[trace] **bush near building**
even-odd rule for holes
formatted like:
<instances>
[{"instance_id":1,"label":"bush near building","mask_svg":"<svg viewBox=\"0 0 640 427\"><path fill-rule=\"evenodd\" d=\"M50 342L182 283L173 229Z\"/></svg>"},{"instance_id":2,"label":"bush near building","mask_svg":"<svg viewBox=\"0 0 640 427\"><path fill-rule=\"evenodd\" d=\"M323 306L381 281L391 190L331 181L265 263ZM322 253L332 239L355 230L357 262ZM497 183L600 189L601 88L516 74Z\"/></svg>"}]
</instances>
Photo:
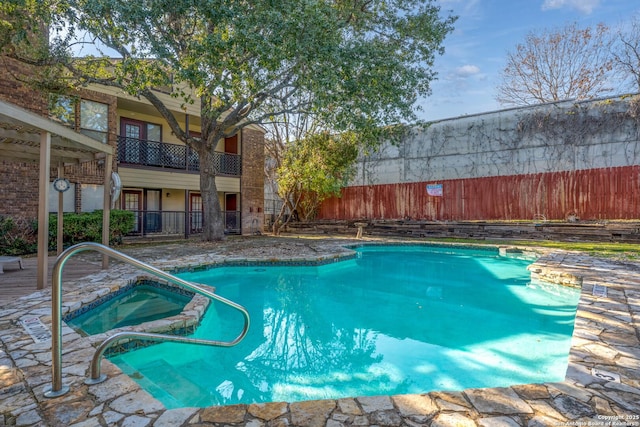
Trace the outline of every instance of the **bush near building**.
<instances>
[{"instance_id":1,"label":"bush near building","mask_svg":"<svg viewBox=\"0 0 640 427\"><path fill-rule=\"evenodd\" d=\"M8 216L0 216L0 255L24 255L37 253L37 221L12 218ZM64 213L63 245L65 248L81 242L93 241L102 242L102 211L98 210L90 213ZM109 242L111 246L121 244L124 236L134 229L134 212L119 210L111 210L110 215L110 235ZM49 217L50 229L48 246L50 250L55 250L57 243L57 215L51 213Z\"/></svg>"}]
</instances>

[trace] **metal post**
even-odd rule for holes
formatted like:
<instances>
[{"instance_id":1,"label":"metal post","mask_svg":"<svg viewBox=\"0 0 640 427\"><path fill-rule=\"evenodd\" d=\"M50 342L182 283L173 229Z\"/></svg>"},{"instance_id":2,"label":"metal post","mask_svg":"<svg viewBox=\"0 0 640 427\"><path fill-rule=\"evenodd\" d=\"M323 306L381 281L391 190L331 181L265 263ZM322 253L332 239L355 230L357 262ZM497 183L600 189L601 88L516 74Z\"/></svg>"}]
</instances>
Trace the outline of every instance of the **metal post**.
<instances>
[{"instance_id":1,"label":"metal post","mask_svg":"<svg viewBox=\"0 0 640 427\"><path fill-rule=\"evenodd\" d=\"M44 396L51 398L63 395L69 391L69 387L62 384L62 271L65 263L72 255L84 251L93 250L130 264L163 279L207 297L221 302L241 312L244 318L244 325L242 331L233 341L221 341L197 339L167 335L137 332L124 332L116 334L106 339L97 349L91 365L91 379L85 382L89 384L94 384L102 381L106 378L100 374L100 361L105 350L112 344L123 338L137 338L158 341L170 341L204 345L228 347L235 345L241 341L248 331L250 323L249 315L245 308L221 296L215 294L193 283L187 282L152 266L144 263L108 247L94 242L83 242L70 247L57 257L53 270L52 289L52 387L45 390Z\"/></svg>"},{"instance_id":2,"label":"metal post","mask_svg":"<svg viewBox=\"0 0 640 427\"><path fill-rule=\"evenodd\" d=\"M62 269L68 257L72 247L63 252L56 260L53 270L52 277L52 374L52 384L51 388L45 391L44 396L50 398L61 396L65 394L69 391L69 387L62 384L62 296L61 277Z\"/></svg>"}]
</instances>

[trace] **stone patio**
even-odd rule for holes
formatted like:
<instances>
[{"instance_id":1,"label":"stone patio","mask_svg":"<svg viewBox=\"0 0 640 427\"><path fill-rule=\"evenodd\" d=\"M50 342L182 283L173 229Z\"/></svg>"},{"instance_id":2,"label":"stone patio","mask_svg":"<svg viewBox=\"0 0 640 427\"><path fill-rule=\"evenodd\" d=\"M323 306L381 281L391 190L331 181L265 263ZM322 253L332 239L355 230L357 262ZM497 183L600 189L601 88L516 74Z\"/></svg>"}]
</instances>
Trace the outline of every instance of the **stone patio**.
<instances>
[{"instance_id":1,"label":"stone patio","mask_svg":"<svg viewBox=\"0 0 640 427\"><path fill-rule=\"evenodd\" d=\"M84 384L93 350L91 339L82 337L69 328L63 328L63 381L72 391L53 400L43 397L44 389L51 385L51 342L36 343L19 322L36 316L50 329L51 290L40 291L0 307L0 425L31 426L248 426L325 426L330 427L353 426L544 426L609 425L640 426L640 265L588 257L578 253L541 251L541 256L531 268L534 277L582 286L566 379L562 382L524 385L493 389L471 389L458 392L435 392L418 395L376 396L290 403L282 402L202 408L167 409L106 359L102 363L102 372L108 375L107 381L90 387ZM252 237L229 239L222 243L212 244L183 242L138 248L122 248L124 252L162 269L235 261L296 260L329 260L350 253L343 245L375 240ZM128 266L116 262L110 269L79 280L64 282L64 308L68 310L120 286L140 274Z\"/></svg>"}]
</instances>

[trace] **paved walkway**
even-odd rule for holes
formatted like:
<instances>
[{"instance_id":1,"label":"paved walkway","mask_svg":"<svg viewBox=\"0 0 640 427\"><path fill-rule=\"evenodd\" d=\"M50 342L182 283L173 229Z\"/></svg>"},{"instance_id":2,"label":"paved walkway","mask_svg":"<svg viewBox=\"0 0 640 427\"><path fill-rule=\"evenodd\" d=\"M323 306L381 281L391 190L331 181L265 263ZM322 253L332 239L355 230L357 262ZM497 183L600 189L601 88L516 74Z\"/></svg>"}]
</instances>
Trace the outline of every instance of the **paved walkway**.
<instances>
[{"instance_id":1,"label":"paved walkway","mask_svg":"<svg viewBox=\"0 0 640 427\"><path fill-rule=\"evenodd\" d=\"M613 425L640 426L640 269L638 265L614 263L574 253L552 252L543 255L533 266L532 275L582 287L566 379L558 383L534 384L492 389L472 389L459 392L435 392L419 395L360 397L292 403L283 402L202 408L166 409L108 361L101 362L108 381L92 386L83 385L93 350L91 341L65 327L63 341L63 382L71 387L69 393L53 399L43 398L44 389L51 385L51 342L36 343L19 322L36 316L50 329L50 290L38 292L0 307L0 425L33 426L172 426L248 426L252 427L317 426L428 426L437 427L466 426L564 426ZM304 239L259 237L231 239L221 244L173 244L150 248L124 249L136 257L162 269L218 263L223 261L324 260L342 256L348 251L342 247L347 240ZM119 263L108 271L64 284L64 310L74 309L135 279L140 273Z\"/></svg>"}]
</instances>

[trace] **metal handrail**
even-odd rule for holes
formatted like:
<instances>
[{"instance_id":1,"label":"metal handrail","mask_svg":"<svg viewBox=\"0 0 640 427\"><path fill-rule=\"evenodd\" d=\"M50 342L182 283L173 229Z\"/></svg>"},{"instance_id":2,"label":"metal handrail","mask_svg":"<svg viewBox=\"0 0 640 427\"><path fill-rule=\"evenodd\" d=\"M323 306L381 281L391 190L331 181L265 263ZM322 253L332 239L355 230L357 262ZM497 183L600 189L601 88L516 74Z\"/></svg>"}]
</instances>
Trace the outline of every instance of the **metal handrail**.
<instances>
[{"instance_id":1,"label":"metal handrail","mask_svg":"<svg viewBox=\"0 0 640 427\"><path fill-rule=\"evenodd\" d=\"M240 342L248 332L250 320L247 310L242 306L204 289L195 284L187 282L172 275L108 247L94 242L83 242L70 247L58 256L53 267L52 288L52 384L51 389L46 390L43 396L51 398L63 395L69 391L69 387L62 384L62 270L67 260L73 255L85 251L93 250L137 267L175 284L182 286L206 297L219 301L240 311L244 318L244 327L240 334L231 341L219 341L189 338L177 336L149 333L128 331L116 333L105 340L96 350L91 363L91 378L86 380L86 384L95 384L105 380L106 376L100 374L101 370L100 364L103 354L110 345L123 339L141 339L153 341L162 341L181 342L193 344L228 347L233 346Z\"/></svg>"}]
</instances>

